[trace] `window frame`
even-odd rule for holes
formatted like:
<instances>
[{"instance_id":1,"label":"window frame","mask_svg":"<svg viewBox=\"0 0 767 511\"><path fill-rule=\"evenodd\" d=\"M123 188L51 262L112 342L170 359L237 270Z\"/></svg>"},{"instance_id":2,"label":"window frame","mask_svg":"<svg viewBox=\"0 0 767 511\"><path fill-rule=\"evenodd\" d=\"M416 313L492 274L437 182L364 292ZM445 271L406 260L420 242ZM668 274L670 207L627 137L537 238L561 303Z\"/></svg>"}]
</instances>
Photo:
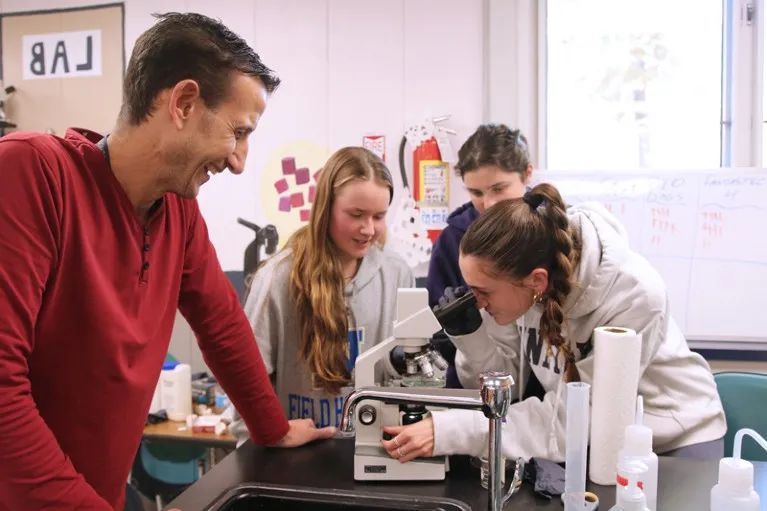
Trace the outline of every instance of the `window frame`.
<instances>
[{"instance_id":1,"label":"window frame","mask_svg":"<svg viewBox=\"0 0 767 511\"><path fill-rule=\"evenodd\" d=\"M548 0L515 0L509 4L504 0L485 0L486 19L485 51L488 68L486 74L486 90L484 122L504 122L523 131L530 141L531 157L538 168L546 168L548 157L547 130L547 26ZM720 101L720 167L763 167L762 133L766 120L763 115L764 53L765 0L721 0L723 9L722 93ZM515 95L519 98L528 98L527 102L509 100L509 95ZM525 53L520 48L533 52L536 58L525 58ZM508 27L511 22L516 30L502 30L504 24ZM500 64L507 67L503 70L495 69Z\"/></svg>"}]
</instances>

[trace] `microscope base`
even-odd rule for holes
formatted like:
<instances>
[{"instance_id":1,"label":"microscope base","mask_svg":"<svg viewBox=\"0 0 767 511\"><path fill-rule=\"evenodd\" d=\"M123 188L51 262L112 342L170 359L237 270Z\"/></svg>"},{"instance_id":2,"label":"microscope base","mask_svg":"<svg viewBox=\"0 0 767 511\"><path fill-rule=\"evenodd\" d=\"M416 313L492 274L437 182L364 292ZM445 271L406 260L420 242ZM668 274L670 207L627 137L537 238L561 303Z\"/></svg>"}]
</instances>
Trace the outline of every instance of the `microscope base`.
<instances>
[{"instance_id":1,"label":"microscope base","mask_svg":"<svg viewBox=\"0 0 767 511\"><path fill-rule=\"evenodd\" d=\"M430 480L444 480L448 465L447 457L442 456L430 458L419 458L406 463L402 463L390 457L383 449L364 446L357 446L354 457L354 479L358 481L407 481Z\"/></svg>"}]
</instances>

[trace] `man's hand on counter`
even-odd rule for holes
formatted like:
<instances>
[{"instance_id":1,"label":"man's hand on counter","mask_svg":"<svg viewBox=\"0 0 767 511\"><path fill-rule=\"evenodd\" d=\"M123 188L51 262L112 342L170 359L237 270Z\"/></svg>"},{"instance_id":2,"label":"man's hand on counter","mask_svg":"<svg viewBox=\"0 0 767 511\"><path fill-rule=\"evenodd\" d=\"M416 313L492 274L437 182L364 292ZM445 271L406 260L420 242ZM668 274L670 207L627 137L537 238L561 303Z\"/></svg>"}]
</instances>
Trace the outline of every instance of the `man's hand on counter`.
<instances>
[{"instance_id":1,"label":"man's hand on counter","mask_svg":"<svg viewBox=\"0 0 767 511\"><path fill-rule=\"evenodd\" d=\"M279 441L272 446L278 447L296 447L310 442L316 440L332 438L337 433L337 428L331 426L320 428L316 427L312 419L297 419L289 421L289 429L286 435Z\"/></svg>"}]
</instances>

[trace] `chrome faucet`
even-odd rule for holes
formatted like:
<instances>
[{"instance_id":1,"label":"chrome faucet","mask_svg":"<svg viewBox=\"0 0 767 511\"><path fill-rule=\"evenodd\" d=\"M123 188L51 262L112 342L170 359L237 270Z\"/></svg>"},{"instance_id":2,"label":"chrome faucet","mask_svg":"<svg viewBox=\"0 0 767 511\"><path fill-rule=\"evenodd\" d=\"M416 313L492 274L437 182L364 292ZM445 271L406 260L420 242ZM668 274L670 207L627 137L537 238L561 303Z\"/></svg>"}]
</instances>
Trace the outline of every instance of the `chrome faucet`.
<instances>
[{"instance_id":1,"label":"chrome faucet","mask_svg":"<svg viewBox=\"0 0 767 511\"><path fill-rule=\"evenodd\" d=\"M479 396L475 390L390 387L366 387L353 391L345 400L340 428L344 432L354 432L354 417L357 404L364 400L374 400L392 404L407 404L411 403L449 408L481 410L489 420L489 446L488 451L489 459L488 510L493 511L501 511L505 503L520 486L521 466L517 466L514 479L506 495L503 495L502 472L505 468L501 462L502 454L501 425L510 405L514 380L509 373L487 372L480 375L480 386Z\"/></svg>"},{"instance_id":2,"label":"chrome faucet","mask_svg":"<svg viewBox=\"0 0 767 511\"><path fill-rule=\"evenodd\" d=\"M484 414L489 420L489 436L488 445L489 474L488 488L489 492L488 509L495 511L500 511L504 504L517 488L518 480L513 481L508 495L504 498L502 479L502 474L505 469L505 462L502 466L502 422L506 415L511 402L512 390L514 383L513 377L509 373L491 372L485 372L480 375L480 394L483 405L482 410ZM521 472L518 465L516 476Z\"/></svg>"}]
</instances>

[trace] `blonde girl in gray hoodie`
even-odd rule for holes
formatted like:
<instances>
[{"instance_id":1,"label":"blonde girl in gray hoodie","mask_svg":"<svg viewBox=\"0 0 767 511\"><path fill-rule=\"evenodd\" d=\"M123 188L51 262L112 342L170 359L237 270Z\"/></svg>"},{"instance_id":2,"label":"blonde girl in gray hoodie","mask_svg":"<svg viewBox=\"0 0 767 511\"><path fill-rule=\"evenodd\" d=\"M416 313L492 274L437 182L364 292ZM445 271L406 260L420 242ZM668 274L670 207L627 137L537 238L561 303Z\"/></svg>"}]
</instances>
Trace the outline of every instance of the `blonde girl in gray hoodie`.
<instances>
[{"instance_id":1,"label":"blonde girl in gray hoodie","mask_svg":"<svg viewBox=\"0 0 767 511\"><path fill-rule=\"evenodd\" d=\"M489 369L514 373L521 400L511 405L503 429L503 454L510 458L542 457L559 462L565 459L565 383L580 380L591 383L593 372L592 332L596 327L610 325L632 328L642 336L639 390L645 401L645 424L653 429L653 448L658 453L697 457L721 458L726 424L713 377L703 357L690 351L682 333L671 316L664 282L646 259L630 249L623 226L599 204L585 204L567 209L557 189L541 183L519 199L499 202L471 225L461 243L459 263L464 279L477 297L477 308L443 327L457 348L456 365L459 379L466 388L478 387L478 373ZM487 444L487 420L478 412L452 410L433 413L431 418L412 425L387 429L395 438L382 442L390 454L404 462L419 456L451 454L481 454ZM521 399L526 375L534 373L545 391L544 396ZM501 330L502 325L512 325L517 328Z\"/></svg>"},{"instance_id":2,"label":"blonde girl in gray hoodie","mask_svg":"<svg viewBox=\"0 0 767 511\"><path fill-rule=\"evenodd\" d=\"M355 360L360 353L391 335L396 312L397 288L414 286L413 273L402 258L385 250L386 215L393 197L393 182L389 171L382 160L366 149L359 147L346 147L334 152L320 172L309 223L294 234L281 252L271 258L256 272L244 307L252 325L264 362L286 414L292 418L312 418L318 426L338 426L345 396L350 391ZM235 420L231 429L241 438L248 434L241 421ZM397 374L389 364L384 370L392 375ZM376 380L383 380L383 370Z\"/></svg>"}]
</instances>

